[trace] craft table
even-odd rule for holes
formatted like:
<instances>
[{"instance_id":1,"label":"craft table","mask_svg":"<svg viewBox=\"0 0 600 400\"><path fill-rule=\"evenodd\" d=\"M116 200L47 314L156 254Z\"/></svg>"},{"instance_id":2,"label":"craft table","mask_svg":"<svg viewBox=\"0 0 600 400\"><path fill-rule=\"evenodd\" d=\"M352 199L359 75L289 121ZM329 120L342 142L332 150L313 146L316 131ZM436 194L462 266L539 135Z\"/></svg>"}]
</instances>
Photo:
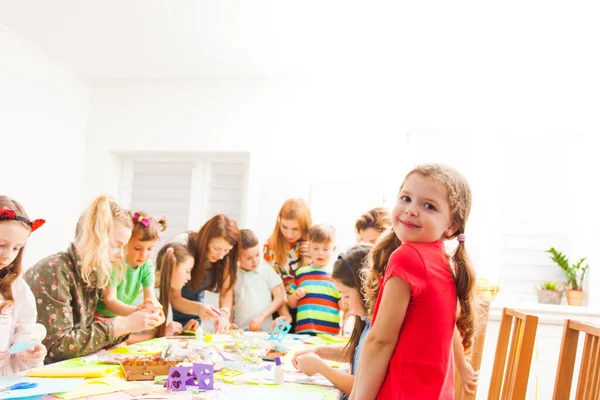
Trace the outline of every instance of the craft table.
<instances>
[{"instance_id":1,"label":"craft table","mask_svg":"<svg viewBox=\"0 0 600 400\"><path fill-rule=\"evenodd\" d=\"M201 392L196 389L190 389L186 392L170 392L164 387L151 381L125 381L120 365L107 364L102 361L111 355L135 356L157 353L167 346L170 341L192 341L199 343L192 337L178 337L174 338L160 338L128 346L117 347L94 354L45 366L41 372L37 370L35 375L48 377L65 378L64 374L75 369L80 373L98 377L84 379L74 391L43 398L52 399L73 400L77 399L104 400L165 399L224 400L282 399L291 400L337 400L340 392L332 387L322 386L327 381L321 377L309 377L296 371L285 374L285 384L265 383L264 379L257 383L253 377L261 374L257 372L246 372L234 377L215 375L214 390ZM328 337L311 337L289 334L280 344L290 350L282 359L286 369L292 370L291 359L294 353L305 346L345 343L344 339ZM229 335L212 335L208 344L222 349L226 344L240 341ZM331 362L331 364L344 370L348 366ZM244 333L244 335L262 335L263 333ZM301 381L305 383L293 383L288 380ZM266 376L269 372L261 372ZM116 387L121 390L115 392Z\"/></svg>"}]
</instances>

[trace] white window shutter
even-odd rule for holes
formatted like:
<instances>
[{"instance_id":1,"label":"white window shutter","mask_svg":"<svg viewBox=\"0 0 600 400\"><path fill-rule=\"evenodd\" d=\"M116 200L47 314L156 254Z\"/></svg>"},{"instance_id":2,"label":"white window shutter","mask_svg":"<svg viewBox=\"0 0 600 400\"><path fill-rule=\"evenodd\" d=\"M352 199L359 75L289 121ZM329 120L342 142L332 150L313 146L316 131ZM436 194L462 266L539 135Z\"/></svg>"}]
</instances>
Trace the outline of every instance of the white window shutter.
<instances>
[{"instance_id":1,"label":"white window shutter","mask_svg":"<svg viewBox=\"0 0 600 400\"><path fill-rule=\"evenodd\" d=\"M206 194L205 219L208 219L217 214L221 213L235 220L238 224L241 224L243 209L245 185L245 179L247 167L245 163L241 162L224 162L216 161L210 163L209 170L206 174L208 178L206 184Z\"/></svg>"},{"instance_id":2,"label":"white window shutter","mask_svg":"<svg viewBox=\"0 0 600 400\"><path fill-rule=\"evenodd\" d=\"M131 209L133 213L142 210L147 212L152 216L157 219L164 215L167 216L168 228L162 235L160 242L156 247L155 255L163 244L168 242L172 237L189 229L188 223L190 212L190 203L193 163L180 163L142 162L134 161L133 166L132 190L131 195Z\"/></svg>"}]
</instances>

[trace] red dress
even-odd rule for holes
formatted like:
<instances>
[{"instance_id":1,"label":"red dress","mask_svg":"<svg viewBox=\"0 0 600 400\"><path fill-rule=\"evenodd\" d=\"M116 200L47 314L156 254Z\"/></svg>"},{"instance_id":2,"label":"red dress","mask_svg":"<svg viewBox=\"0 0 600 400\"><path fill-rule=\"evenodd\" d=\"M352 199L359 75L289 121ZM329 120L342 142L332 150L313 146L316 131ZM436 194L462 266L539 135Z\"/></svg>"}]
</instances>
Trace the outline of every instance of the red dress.
<instances>
[{"instance_id":1,"label":"red dress","mask_svg":"<svg viewBox=\"0 0 600 400\"><path fill-rule=\"evenodd\" d=\"M457 299L454 279L443 244L438 241L431 243L413 243L401 245L390 257L374 312L373 323L375 324L380 303L387 281L393 276L398 277L410 284L411 296L395 349L392 355L384 381L376 399L387 400L405 400L454 399L454 380L452 356L452 341L456 315Z\"/></svg>"}]
</instances>

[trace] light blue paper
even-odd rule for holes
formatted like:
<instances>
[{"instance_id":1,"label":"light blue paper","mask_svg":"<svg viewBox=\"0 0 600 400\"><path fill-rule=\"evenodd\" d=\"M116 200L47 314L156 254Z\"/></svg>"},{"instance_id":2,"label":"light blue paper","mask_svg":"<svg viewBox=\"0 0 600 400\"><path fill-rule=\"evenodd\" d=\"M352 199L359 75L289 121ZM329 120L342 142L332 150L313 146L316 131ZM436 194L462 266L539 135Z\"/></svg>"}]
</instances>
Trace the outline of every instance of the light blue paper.
<instances>
[{"instance_id":1,"label":"light blue paper","mask_svg":"<svg viewBox=\"0 0 600 400\"><path fill-rule=\"evenodd\" d=\"M20 382L32 382L37 384L38 386L34 388L2 392L0 392L0 399L17 399L35 396L37 397L49 394L67 392L72 390L80 384L83 380L83 378L39 378L17 377L0 377L0 388L4 388Z\"/></svg>"},{"instance_id":2,"label":"light blue paper","mask_svg":"<svg viewBox=\"0 0 600 400\"><path fill-rule=\"evenodd\" d=\"M8 350L9 354L16 354L28 349L35 347L36 345L35 343L27 342L20 342L13 344Z\"/></svg>"}]
</instances>

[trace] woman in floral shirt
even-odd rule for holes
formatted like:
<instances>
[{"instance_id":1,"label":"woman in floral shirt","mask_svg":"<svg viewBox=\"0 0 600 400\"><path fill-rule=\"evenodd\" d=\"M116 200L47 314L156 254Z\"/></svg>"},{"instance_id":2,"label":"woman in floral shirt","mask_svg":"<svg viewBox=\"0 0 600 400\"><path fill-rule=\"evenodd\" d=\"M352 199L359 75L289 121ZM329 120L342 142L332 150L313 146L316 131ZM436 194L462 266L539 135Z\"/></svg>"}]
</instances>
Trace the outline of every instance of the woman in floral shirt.
<instances>
[{"instance_id":1,"label":"woman in floral shirt","mask_svg":"<svg viewBox=\"0 0 600 400\"><path fill-rule=\"evenodd\" d=\"M47 335L43 341L48 351L45 363L50 363L85 355L118 343L129 333L151 328L162 323L160 313L156 310L147 308L134 312L128 317L102 321L95 318L96 305L102 288L106 287L111 276L113 265L119 265L122 258L122 250L129 240L132 232L132 222L130 213L122 208L109 196L100 196L87 209L79 223L75 240L66 251L52 255L40 261L25 273L24 278L29 285L36 299L38 322L46 327Z\"/></svg>"},{"instance_id":2,"label":"woman in floral shirt","mask_svg":"<svg viewBox=\"0 0 600 400\"><path fill-rule=\"evenodd\" d=\"M294 280L296 270L300 267L311 264L308 255L308 231L312 225L312 221L310 209L306 201L302 199L287 199L279 211L275 227L263 250L265 261L273 267L283 280L285 293L288 292ZM277 324L277 319L282 319L289 323L293 323L295 311L290 312L285 301L278 311L279 317L273 321L273 325Z\"/></svg>"}]
</instances>

